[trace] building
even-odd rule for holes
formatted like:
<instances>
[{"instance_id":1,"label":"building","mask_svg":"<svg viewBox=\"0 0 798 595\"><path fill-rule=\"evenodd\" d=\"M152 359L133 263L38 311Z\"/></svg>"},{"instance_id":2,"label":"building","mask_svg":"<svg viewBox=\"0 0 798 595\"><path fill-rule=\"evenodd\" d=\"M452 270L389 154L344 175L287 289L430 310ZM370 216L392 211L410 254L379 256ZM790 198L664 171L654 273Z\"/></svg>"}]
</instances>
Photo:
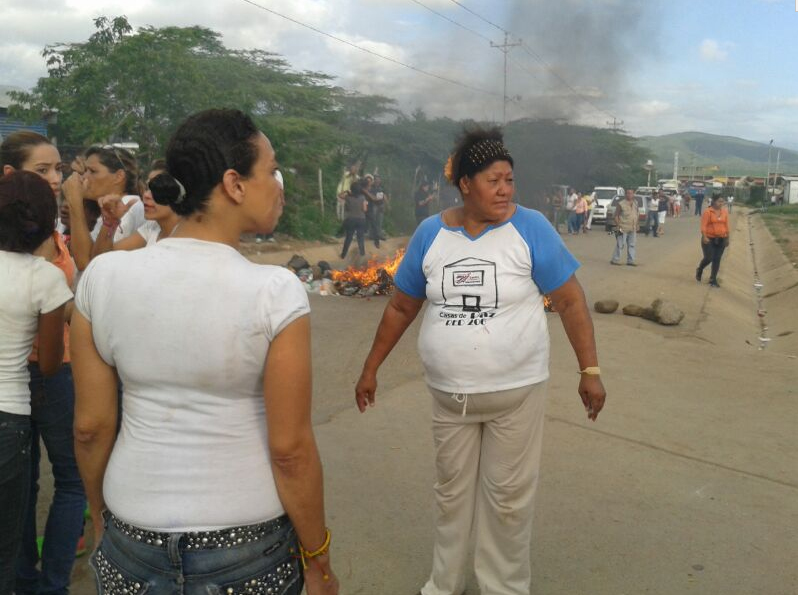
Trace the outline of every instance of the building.
<instances>
[{"instance_id":1,"label":"building","mask_svg":"<svg viewBox=\"0 0 798 595\"><path fill-rule=\"evenodd\" d=\"M8 135L18 130L31 130L48 137L47 123L43 119L30 124L23 123L9 118L8 114L8 110L13 101L8 93L12 91L24 91L24 89L4 85L0 85L0 143Z\"/></svg>"},{"instance_id":2,"label":"building","mask_svg":"<svg viewBox=\"0 0 798 595\"><path fill-rule=\"evenodd\" d=\"M798 176L783 176L783 190L784 204L798 204Z\"/></svg>"}]
</instances>

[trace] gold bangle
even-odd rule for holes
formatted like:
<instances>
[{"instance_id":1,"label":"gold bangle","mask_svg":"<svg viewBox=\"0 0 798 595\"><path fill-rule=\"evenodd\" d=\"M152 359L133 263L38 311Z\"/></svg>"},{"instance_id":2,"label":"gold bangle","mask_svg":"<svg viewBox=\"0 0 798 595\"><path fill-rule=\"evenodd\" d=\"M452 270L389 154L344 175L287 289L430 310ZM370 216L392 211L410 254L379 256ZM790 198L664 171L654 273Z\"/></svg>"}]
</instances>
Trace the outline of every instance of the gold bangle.
<instances>
[{"instance_id":1,"label":"gold bangle","mask_svg":"<svg viewBox=\"0 0 798 595\"><path fill-rule=\"evenodd\" d=\"M325 527L325 539L322 545L316 551L308 552L300 543L299 546L301 563L304 570L308 569L307 559L309 560L326 554L329 550L331 539L331 533L329 529ZM322 577L325 581L329 580L329 575L322 570Z\"/></svg>"},{"instance_id":2,"label":"gold bangle","mask_svg":"<svg viewBox=\"0 0 798 595\"><path fill-rule=\"evenodd\" d=\"M591 366L577 372L580 374L591 375L600 375L601 371L600 372L600 367L596 366Z\"/></svg>"}]
</instances>

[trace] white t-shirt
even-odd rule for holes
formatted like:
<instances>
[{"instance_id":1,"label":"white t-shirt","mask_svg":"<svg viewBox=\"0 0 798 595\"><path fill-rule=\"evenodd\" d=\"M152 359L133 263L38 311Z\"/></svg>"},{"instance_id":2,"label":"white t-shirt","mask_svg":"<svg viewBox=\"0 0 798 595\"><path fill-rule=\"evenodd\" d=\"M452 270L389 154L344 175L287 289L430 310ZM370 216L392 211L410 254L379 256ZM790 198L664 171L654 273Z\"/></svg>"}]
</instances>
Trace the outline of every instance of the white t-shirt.
<instances>
[{"instance_id":1,"label":"white t-shirt","mask_svg":"<svg viewBox=\"0 0 798 595\"><path fill-rule=\"evenodd\" d=\"M570 211L574 210L579 197L576 193L572 193L572 194L568 196L566 203L566 210Z\"/></svg>"},{"instance_id":2,"label":"white t-shirt","mask_svg":"<svg viewBox=\"0 0 798 595\"><path fill-rule=\"evenodd\" d=\"M155 221L146 221L143 225L138 228L137 232L146 242L146 246L151 246L156 243L161 232L160 225Z\"/></svg>"},{"instance_id":3,"label":"white t-shirt","mask_svg":"<svg viewBox=\"0 0 798 595\"><path fill-rule=\"evenodd\" d=\"M0 411L21 415L30 415L31 410L27 362L38 327L39 315L55 310L72 298L72 293L67 285L64 273L42 257L0 250Z\"/></svg>"},{"instance_id":4,"label":"white t-shirt","mask_svg":"<svg viewBox=\"0 0 798 595\"><path fill-rule=\"evenodd\" d=\"M468 394L506 390L540 382L548 378L549 338L542 295L557 289L571 277L579 265L568 251L560 237L541 213L516 205L516 211L508 221L497 226L489 226L476 238L470 237L463 228L446 226L438 214L422 222L414 234L395 277L396 286L409 296L429 300L418 339L419 350L429 386L446 392Z\"/></svg>"},{"instance_id":5,"label":"white t-shirt","mask_svg":"<svg viewBox=\"0 0 798 595\"><path fill-rule=\"evenodd\" d=\"M95 345L104 361L116 367L124 388L121 429L104 476L104 498L110 510L125 522L153 530L178 532L212 530L261 522L284 514L270 467L263 388L263 368L270 343L290 322L310 312L306 293L296 276L281 267L253 264L228 245L185 238L167 238L146 250L107 252L94 259L87 268L77 288L76 309L91 322Z\"/></svg>"},{"instance_id":6,"label":"white t-shirt","mask_svg":"<svg viewBox=\"0 0 798 595\"><path fill-rule=\"evenodd\" d=\"M144 214L144 207L140 197L133 195L127 195L121 198L124 205L135 199L137 201L127 212L122 218L119 225L116 230L113 239L114 243L128 237L138 230L146 221ZM99 217L91 234L92 240L96 240L102 228L102 218Z\"/></svg>"}]
</instances>

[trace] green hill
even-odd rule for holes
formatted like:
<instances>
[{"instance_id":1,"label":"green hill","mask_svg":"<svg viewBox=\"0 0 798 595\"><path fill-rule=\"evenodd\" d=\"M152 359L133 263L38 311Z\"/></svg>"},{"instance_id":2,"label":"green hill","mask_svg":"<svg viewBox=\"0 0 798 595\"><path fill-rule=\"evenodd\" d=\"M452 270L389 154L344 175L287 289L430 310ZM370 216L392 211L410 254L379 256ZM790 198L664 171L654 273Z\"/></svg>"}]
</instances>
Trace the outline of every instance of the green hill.
<instances>
[{"instance_id":1,"label":"green hill","mask_svg":"<svg viewBox=\"0 0 798 595\"><path fill-rule=\"evenodd\" d=\"M672 172L675 151L679 152L680 175L688 175L692 171L709 175L765 175L768 167L768 159L769 145L728 136L722 136L696 132L685 132L660 136L649 136L638 139L639 144L653 152L655 166L661 177L668 177L662 172ZM798 152L774 146L771 152L771 171L775 169L777 152L781 151L779 173L798 174ZM717 166L718 170L712 170L713 166Z\"/></svg>"}]
</instances>

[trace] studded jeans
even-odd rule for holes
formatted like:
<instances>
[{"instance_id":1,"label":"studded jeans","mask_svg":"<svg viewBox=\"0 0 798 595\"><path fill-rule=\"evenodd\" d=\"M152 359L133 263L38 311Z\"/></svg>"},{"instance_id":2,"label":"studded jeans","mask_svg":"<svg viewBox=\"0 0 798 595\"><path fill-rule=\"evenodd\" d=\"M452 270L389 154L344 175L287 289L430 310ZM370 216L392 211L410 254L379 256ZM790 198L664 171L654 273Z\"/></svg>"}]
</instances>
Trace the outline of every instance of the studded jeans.
<instances>
[{"instance_id":1,"label":"studded jeans","mask_svg":"<svg viewBox=\"0 0 798 595\"><path fill-rule=\"evenodd\" d=\"M305 581L297 557L298 543L292 524L284 517L267 531L258 533L257 537L238 540L228 532L224 540L215 547L202 538L203 534L185 533L173 533L149 540L148 534L139 530L127 530L115 523L110 515L106 513L105 532L99 547L91 556L90 563L96 574L98 595L300 595ZM248 528L241 528L239 532L246 537Z\"/></svg>"}]
</instances>

